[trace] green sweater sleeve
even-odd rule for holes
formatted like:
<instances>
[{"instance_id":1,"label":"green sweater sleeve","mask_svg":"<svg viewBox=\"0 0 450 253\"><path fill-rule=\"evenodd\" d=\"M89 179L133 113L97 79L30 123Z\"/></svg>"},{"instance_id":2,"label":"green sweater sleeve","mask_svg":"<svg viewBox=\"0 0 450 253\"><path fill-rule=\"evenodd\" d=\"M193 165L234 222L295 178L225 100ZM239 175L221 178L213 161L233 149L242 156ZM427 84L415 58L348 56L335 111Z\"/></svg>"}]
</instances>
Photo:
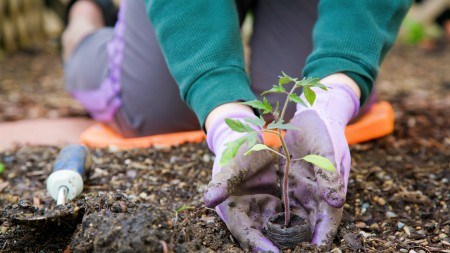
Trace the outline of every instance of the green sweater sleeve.
<instances>
[{"instance_id":1,"label":"green sweater sleeve","mask_svg":"<svg viewBox=\"0 0 450 253\"><path fill-rule=\"evenodd\" d=\"M387 52L392 46L396 39L401 22L412 3L410 0L320 0L318 8L318 18L313 31L313 50L307 61L303 72L303 76L321 78L334 73L343 72L356 81L361 89L361 106L371 91L381 63Z\"/></svg>"},{"instance_id":2,"label":"green sweater sleeve","mask_svg":"<svg viewBox=\"0 0 450 253\"><path fill-rule=\"evenodd\" d=\"M245 69L242 44L235 1L227 0L197 0L193 1L179 0L146 0L147 13L154 27L158 39L169 68L179 87L182 98L196 114L202 126L209 112L216 107L227 102L252 100L256 98L250 88L249 81Z\"/></svg>"}]
</instances>

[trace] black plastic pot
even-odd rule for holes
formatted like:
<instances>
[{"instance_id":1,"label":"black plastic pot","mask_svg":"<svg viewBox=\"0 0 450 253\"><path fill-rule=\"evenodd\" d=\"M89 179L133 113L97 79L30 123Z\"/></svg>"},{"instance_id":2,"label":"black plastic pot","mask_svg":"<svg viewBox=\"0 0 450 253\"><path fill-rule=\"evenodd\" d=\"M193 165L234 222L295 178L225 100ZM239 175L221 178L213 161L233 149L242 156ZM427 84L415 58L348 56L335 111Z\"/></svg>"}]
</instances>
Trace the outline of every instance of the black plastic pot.
<instances>
[{"instance_id":1,"label":"black plastic pot","mask_svg":"<svg viewBox=\"0 0 450 253\"><path fill-rule=\"evenodd\" d=\"M266 234L269 239L281 249L286 249L293 248L303 242L310 242L312 237L309 221L291 213L290 220L290 224L286 228L284 224L285 218L284 212L281 212L274 215L268 220L267 225Z\"/></svg>"}]
</instances>

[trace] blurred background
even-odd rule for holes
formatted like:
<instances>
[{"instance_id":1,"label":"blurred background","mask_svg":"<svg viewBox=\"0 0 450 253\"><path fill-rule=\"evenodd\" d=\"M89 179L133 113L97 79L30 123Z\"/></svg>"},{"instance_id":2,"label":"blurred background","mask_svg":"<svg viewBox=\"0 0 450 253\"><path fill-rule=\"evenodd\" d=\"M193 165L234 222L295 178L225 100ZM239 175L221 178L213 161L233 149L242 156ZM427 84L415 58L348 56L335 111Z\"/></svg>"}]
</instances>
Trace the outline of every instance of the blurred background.
<instances>
[{"instance_id":1,"label":"blurred background","mask_svg":"<svg viewBox=\"0 0 450 253\"><path fill-rule=\"evenodd\" d=\"M0 122L14 121L22 119L88 116L80 105L64 91L64 80L62 70L62 64L59 54L59 37L64 27L63 19L67 0L0 0ZM414 97L427 98L447 96L450 85L450 59L449 52L450 30L450 0L417 0L403 24L397 44L388 56L382 68L377 86L381 97L385 99L393 99L399 92L409 94ZM243 30L244 43L247 43L251 33L251 16L249 16ZM443 88L446 92L442 93Z\"/></svg>"}]
</instances>

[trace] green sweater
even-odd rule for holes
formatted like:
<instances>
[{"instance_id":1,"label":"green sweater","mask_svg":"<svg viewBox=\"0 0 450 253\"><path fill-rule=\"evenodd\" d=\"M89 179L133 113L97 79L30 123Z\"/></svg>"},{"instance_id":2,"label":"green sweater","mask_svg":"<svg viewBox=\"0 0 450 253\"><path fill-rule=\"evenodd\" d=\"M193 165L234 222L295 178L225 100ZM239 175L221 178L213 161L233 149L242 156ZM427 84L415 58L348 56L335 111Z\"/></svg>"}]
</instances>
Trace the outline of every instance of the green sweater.
<instances>
[{"instance_id":1,"label":"green sweater","mask_svg":"<svg viewBox=\"0 0 450 253\"><path fill-rule=\"evenodd\" d=\"M234 0L145 0L147 4L147 13L152 23L169 68L180 88L181 97L196 114L202 126L209 112L216 107L227 102L252 100L256 98L250 88L248 77L246 73L239 27L237 11ZM344 72L357 82L361 90L361 105L366 100L371 91L382 60L395 41L401 22L413 0L320 0L318 8L318 19L313 32L313 50L302 73L306 77L322 78L333 73Z\"/></svg>"}]
</instances>

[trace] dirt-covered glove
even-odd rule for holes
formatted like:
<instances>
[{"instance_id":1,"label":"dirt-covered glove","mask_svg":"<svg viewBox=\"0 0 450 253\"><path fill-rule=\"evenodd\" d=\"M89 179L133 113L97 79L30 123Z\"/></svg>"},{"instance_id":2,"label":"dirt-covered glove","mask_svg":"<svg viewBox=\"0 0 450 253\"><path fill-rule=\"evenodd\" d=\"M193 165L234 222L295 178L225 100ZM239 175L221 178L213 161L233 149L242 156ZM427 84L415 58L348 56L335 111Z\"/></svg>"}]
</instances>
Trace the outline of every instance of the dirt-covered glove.
<instances>
[{"instance_id":1,"label":"dirt-covered glove","mask_svg":"<svg viewBox=\"0 0 450 253\"><path fill-rule=\"evenodd\" d=\"M340 223L346 195L351 160L349 148L345 136L345 128L350 119L357 114L359 106L359 100L353 91L347 86L343 84L329 85L328 91L324 91L318 88L313 88L316 93L317 97L313 106L309 109L297 104L297 111L290 123L295 125L300 130L288 130L285 137L288 150L292 156L290 186L289 191L291 210L298 215L304 218L309 218L313 233L312 244L330 244L336 233ZM329 159L337 169L333 172L321 169L303 160L295 160L310 154L320 155ZM284 164L279 166L283 168Z\"/></svg>"},{"instance_id":2,"label":"dirt-covered glove","mask_svg":"<svg viewBox=\"0 0 450 253\"><path fill-rule=\"evenodd\" d=\"M239 149L234 159L227 165L221 166L222 155L227 156L226 144L243 137L246 133L241 133L231 130L224 120L226 118L241 120L245 118L257 118L252 113L240 112L223 115L212 123L207 135L207 143L212 152L216 154L211 181L204 195L205 204L209 207L213 207L233 235L240 243L241 247L264 252L279 252L278 248L262 234L263 227L271 215L281 211L281 205L279 189L277 185L277 177L274 163L277 159L273 153L266 151L254 152L244 157L244 153L249 149L247 144L243 144ZM261 143L261 137L257 136L257 143Z\"/></svg>"}]
</instances>

